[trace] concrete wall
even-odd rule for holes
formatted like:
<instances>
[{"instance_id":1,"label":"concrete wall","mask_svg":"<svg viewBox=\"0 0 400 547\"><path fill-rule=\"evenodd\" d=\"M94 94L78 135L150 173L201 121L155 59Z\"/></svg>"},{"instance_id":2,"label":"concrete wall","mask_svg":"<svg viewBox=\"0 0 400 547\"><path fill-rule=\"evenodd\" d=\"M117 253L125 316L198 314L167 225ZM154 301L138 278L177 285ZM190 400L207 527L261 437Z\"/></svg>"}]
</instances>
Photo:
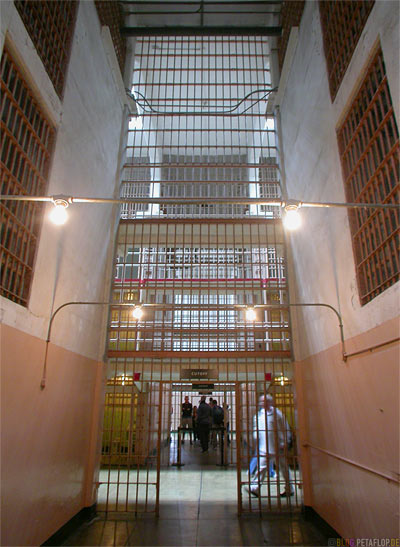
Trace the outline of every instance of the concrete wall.
<instances>
[{"instance_id":1,"label":"concrete wall","mask_svg":"<svg viewBox=\"0 0 400 547\"><path fill-rule=\"evenodd\" d=\"M55 227L44 217L29 304L27 309L1 297L2 435L2 466L4 482L2 490L2 545L39 545L83 507L95 503L93 477L96 469L95 450L97 442L102 383L107 308L92 306L71 306L62 310L54 321L48 353L46 388L41 390L46 338L50 315L61 304L73 300L96 301L108 300L113 248L116 209L106 205L76 205L68 207L69 221L62 227ZM106 50L93 1L80 2L63 102L58 98L13 3L1 2L1 48L5 41L23 70L24 76L58 131L50 176L48 195L60 193L75 196L114 197L118 191L119 176L118 161L124 112L123 99L109 65L110 52Z\"/></svg>"},{"instance_id":2,"label":"concrete wall","mask_svg":"<svg viewBox=\"0 0 400 547\"><path fill-rule=\"evenodd\" d=\"M311 308L292 309L301 442L318 448L302 448L305 504L313 506L343 537L394 537L398 535L399 409L398 342L350 359L346 363L342 362L338 321L332 310ZM393 102L399 128L399 6L397 2L384 1L375 3L334 103L330 98L317 2L307 2L299 30L299 38L280 110L287 189L290 198L306 201L345 202L345 197L336 136L336 128L358 86L378 40L382 47ZM328 303L342 314L347 353L397 338L399 330L398 312L399 284L394 285L362 308L359 301L347 211L343 209L302 209L303 225L297 232L289 235L292 302Z\"/></svg>"}]
</instances>

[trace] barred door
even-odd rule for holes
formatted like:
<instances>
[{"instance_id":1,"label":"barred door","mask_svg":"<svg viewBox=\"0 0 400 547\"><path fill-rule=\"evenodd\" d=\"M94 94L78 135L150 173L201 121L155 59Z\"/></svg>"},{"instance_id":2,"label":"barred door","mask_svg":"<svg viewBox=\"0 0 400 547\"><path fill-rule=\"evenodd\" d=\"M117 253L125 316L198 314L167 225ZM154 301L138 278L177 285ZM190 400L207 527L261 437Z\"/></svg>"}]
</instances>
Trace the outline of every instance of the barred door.
<instances>
[{"instance_id":1,"label":"barred door","mask_svg":"<svg viewBox=\"0 0 400 547\"><path fill-rule=\"evenodd\" d=\"M184 371L202 373L202 377L232 396L231 443L222 463L238 469L238 512L280 509L298 504L299 495L288 500L278 498L279 477L274 485L272 476L263 481L259 500L245 493L247 468L254 449L254 417L260 392L273 393L275 407L292 419L293 409L289 308L285 259L285 239L282 226L280 201L281 191L274 117L265 115L267 98L272 90L270 71L272 46L266 36L136 36L135 61L131 90L136 100L138 115L130 120L120 195L133 200L122 207L115 252L115 270L108 338L108 376L113 395L104 428L108 435L103 455L107 474L101 485L108 510L159 510L161 463L175 463L174 431L177 427L177 409L171 403L171 392L189 378ZM133 319L127 306L130 302L142 306L143 317ZM121 399L116 382L131 398ZM297 456L287 453L294 471ZM167 394L160 385L170 386Z\"/></svg>"},{"instance_id":2,"label":"barred door","mask_svg":"<svg viewBox=\"0 0 400 547\"><path fill-rule=\"evenodd\" d=\"M139 389L137 384L124 375L115 377L108 381L105 399L101 464L98 494L98 510L107 512L158 513L159 509L160 475L161 465L169 461L170 397L170 386L161 382L143 382Z\"/></svg>"},{"instance_id":3,"label":"barred door","mask_svg":"<svg viewBox=\"0 0 400 547\"><path fill-rule=\"evenodd\" d=\"M236 383L236 416L238 507L238 514L245 512L290 511L300 508L302 499L302 487L296 447L296 430L292 384L283 376L270 383L260 382ZM270 400L269 410L261 401Z\"/></svg>"}]
</instances>

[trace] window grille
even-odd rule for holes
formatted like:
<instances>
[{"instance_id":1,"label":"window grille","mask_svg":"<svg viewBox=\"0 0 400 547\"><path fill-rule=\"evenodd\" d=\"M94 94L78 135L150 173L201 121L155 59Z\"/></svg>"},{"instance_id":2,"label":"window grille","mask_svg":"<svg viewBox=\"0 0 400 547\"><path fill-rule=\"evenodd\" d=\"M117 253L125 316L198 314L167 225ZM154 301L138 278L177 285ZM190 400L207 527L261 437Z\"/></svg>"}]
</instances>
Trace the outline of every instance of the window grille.
<instances>
[{"instance_id":1,"label":"window grille","mask_svg":"<svg viewBox=\"0 0 400 547\"><path fill-rule=\"evenodd\" d=\"M1 195L42 195L46 194L48 172L54 137L54 130L46 119L18 70L8 51L4 49L1 61L1 130L2 134L1 151ZM38 238L44 208L42 204L30 202L2 201L0 205L1 211L1 294L19 304L26 306L29 293Z\"/></svg>"},{"instance_id":2,"label":"window grille","mask_svg":"<svg viewBox=\"0 0 400 547\"><path fill-rule=\"evenodd\" d=\"M151 160L147 157L144 158L132 156L126 159L130 166L131 167L124 167L123 174L123 178L121 188L121 198L149 197L151 190L151 183L152 177L150 167L134 167L136 164L147 163ZM122 204L120 214L121 218L128 218L135 215L135 213L144 212L148 209L148 204L136 203L130 203L128 204Z\"/></svg>"},{"instance_id":3,"label":"window grille","mask_svg":"<svg viewBox=\"0 0 400 547\"><path fill-rule=\"evenodd\" d=\"M275 356L289 357L289 324L286 309L272 315L270 310L260 309L256 324L246 324L242 311L234 305L262 305L270 302L284 305L287 301L282 228L277 222L272 227L259 223L218 222L211 224L192 223L182 224L130 223L126 221L120 224L117 248L117 262L113 288L115 307L109 333L109 356L114 357L128 351L139 358L155 352L164 359L167 352L241 352L247 355L251 352L256 356L266 356L266 352L274 352ZM128 317L124 309L118 317L118 303L130 300L164 305L146 309L145 317L139 323Z\"/></svg>"},{"instance_id":4,"label":"window grille","mask_svg":"<svg viewBox=\"0 0 400 547\"><path fill-rule=\"evenodd\" d=\"M328 73L328 78L332 102L334 100L350 61L370 12L374 4L374 0L356 0L343 2L331 1L319 1L324 47Z\"/></svg>"},{"instance_id":5,"label":"window grille","mask_svg":"<svg viewBox=\"0 0 400 547\"><path fill-rule=\"evenodd\" d=\"M270 158L274 161L269 161L269 158L260 158L259 181L260 181L259 188L259 196L266 199L279 198L281 194L280 189L278 168L276 165L276 158ZM273 218L277 214L276 207L271 206L261 205L260 210L264 213L266 213Z\"/></svg>"},{"instance_id":6,"label":"window grille","mask_svg":"<svg viewBox=\"0 0 400 547\"><path fill-rule=\"evenodd\" d=\"M366 76L357 95L352 104L344 122L337 133L347 201L365 203L369 202L390 203L398 202L399 190L399 137L390 94L382 52L380 49L368 68ZM350 224L353 240L353 245L361 305L365 304L396 282L399 278L399 214L393 209L358 209L349 211Z\"/></svg>"},{"instance_id":7,"label":"window grille","mask_svg":"<svg viewBox=\"0 0 400 547\"><path fill-rule=\"evenodd\" d=\"M78 2L74 0L60 1L47 1L15 0L15 5L28 32L59 97L62 98L63 94L67 69L69 60L76 17Z\"/></svg>"},{"instance_id":8,"label":"window grille","mask_svg":"<svg viewBox=\"0 0 400 547\"><path fill-rule=\"evenodd\" d=\"M282 28L282 36L278 40L278 58L280 70L282 70L283 65L291 29L294 26L299 26L304 9L305 1L290 0L283 2L281 10Z\"/></svg>"},{"instance_id":9,"label":"window grille","mask_svg":"<svg viewBox=\"0 0 400 547\"><path fill-rule=\"evenodd\" d=\"M184 167L186 160L184 156L169 155L164 157L165 163L178 164L180 167L164 167L162 171L162 178L166 181L186 181L182 184L168 183L162 183L160 189L162 197L180 197L179 193L184 197L202 197L206 198L217 197L249 197L248 171L247 167L239 168L226 167L224 163L245 164L247 160L247 155L203 156L195 155L194 160L198 167ZM164 214L178 216L223 216L243 215L249 212L248 206L227 204L219 205L204 204L204 205L165 206ZM231 184L237 181L244 181L246 184ZM209 184L198 184L202 182L209 181ZM187 184L187 181L194 181L194 184ZM224 186L218 183L226 180ZM218 181L216 184L210 181ZM206 164L211 164L209 168Z\"/></svg>"},{"instance_id":10,"label":"window grille","mask_svg":"<svg viewBox=\"0 0 400 547\"><path fill-rule=\"evenodd\" d=\"M124 73L125 60L126 54L126 39L121 34L120 29L123 25L124 21L123 11L120 3L113 0L97 0L95 3L101 24L109 27L115 51L122 74Z\"/></svg>"},{"instance_id":11,"label":"window grille","mask_svg":"<svg viewBox=\"0 0 400 547\"><path fill-rule=\"evenodd\" d=\"M126 172L130 169L148 169L150 195L155 198L204 198L204 203L173 204L169 203L153 204L144 209L124 211L123 218L153 217L168 218L206 218L279 217L279 207L266 209L259 205L220 203L211 203L212 198L259 198L258 173L261 158L271 168L275 166L277 154L273 119L265 120L265 100L271 87L269 53L265 37L179 37L138 37L135 48L136 67L133 73L132 91L137 101L139 117L131 122L128 137ZM135 184L138 193L143 191Z\"/></svg>"}]
</instances>

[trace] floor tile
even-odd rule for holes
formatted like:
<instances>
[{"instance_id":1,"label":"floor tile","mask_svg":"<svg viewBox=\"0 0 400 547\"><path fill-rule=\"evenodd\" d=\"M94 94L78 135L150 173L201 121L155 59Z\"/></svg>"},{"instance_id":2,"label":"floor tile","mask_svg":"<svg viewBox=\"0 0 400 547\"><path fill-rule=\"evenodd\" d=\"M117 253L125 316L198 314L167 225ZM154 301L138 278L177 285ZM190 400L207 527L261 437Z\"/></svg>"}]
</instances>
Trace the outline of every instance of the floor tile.
<instances>
[{"instance_id":1,"label":"floor tile","mask_svg":"<svg viewBox=\"0 0 400 547\"><path fill-rule=\"evenodd\" d=\"M234 519L203 519L199 520L198 532L196 545L201 546L233 546L242 545L240 524L239 526L238 518Z\"/></svg>"},{"instance_id":2,"label":"floor tile","mask_svg":"<svg viewBox=\"0 0 400 547\"><path fill-rule=\"evenodd\" d=\"M125 545L135 525L133 521L121 520L114 521L112 520L95 520L88 525L84 525L78 529L76 533L72 534L67 540L62 543L63 546L96 546Z\"/></svg>"},{"instance_id":3,"label":"floor tile","mask_svg":"<svg viewBox=\"0 0 400 547\"><path fill-rule=\"evenodd\" d=\"M151 524L149 521L138 521L127 541L126 545L133 546L192 546L196 545L198 521L195 519L159 519Z\"/></svg>"}]
</instances>

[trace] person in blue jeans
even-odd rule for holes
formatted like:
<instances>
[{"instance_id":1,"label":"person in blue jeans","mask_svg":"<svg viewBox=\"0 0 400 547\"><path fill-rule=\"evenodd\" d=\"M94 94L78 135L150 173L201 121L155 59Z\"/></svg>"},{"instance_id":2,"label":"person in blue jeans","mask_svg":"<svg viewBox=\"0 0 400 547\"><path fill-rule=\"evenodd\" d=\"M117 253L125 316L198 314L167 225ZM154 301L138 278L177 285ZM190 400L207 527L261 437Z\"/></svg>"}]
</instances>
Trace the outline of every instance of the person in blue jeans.
<instances>
[{"instance_id":1,"label":"person in blue jeans","mask_svg":"<svg viewBox=\"0 0 400 547\"><path fill-rule=\"evenodd\" d=\"M251 458L249 466L249 472L250 476L251 476L255 475L257 468L257 455L255 452L255 455ZM274 465L274 461L271 461L269 467L269 476L272 478L276 478L277 476Z\"/></svg>"},{"instance_id":2,"label":"person in blue jeans","mask_svg":"<svg viewBox=\"0 0 400 547\"><path fill-rule=\"evenodd\" d=\"M259 460L256 464L256 470L251 480L250 489L250 493L258 497L260 494L260 487L263 483L266 471L269 466L270 462L276 463L285 485L285 491L279 494L281 497L288 497L294 495L293 481L292 474L285 455L285 450L287 446L290 429L284 416L280 410L273 406L273 397L269 394L265 396L262 394L259 400L259 408L258 413L254 415L253 431L254 438L257 443L257 452L256 461Z\"/></svg>"}]
</instances>

